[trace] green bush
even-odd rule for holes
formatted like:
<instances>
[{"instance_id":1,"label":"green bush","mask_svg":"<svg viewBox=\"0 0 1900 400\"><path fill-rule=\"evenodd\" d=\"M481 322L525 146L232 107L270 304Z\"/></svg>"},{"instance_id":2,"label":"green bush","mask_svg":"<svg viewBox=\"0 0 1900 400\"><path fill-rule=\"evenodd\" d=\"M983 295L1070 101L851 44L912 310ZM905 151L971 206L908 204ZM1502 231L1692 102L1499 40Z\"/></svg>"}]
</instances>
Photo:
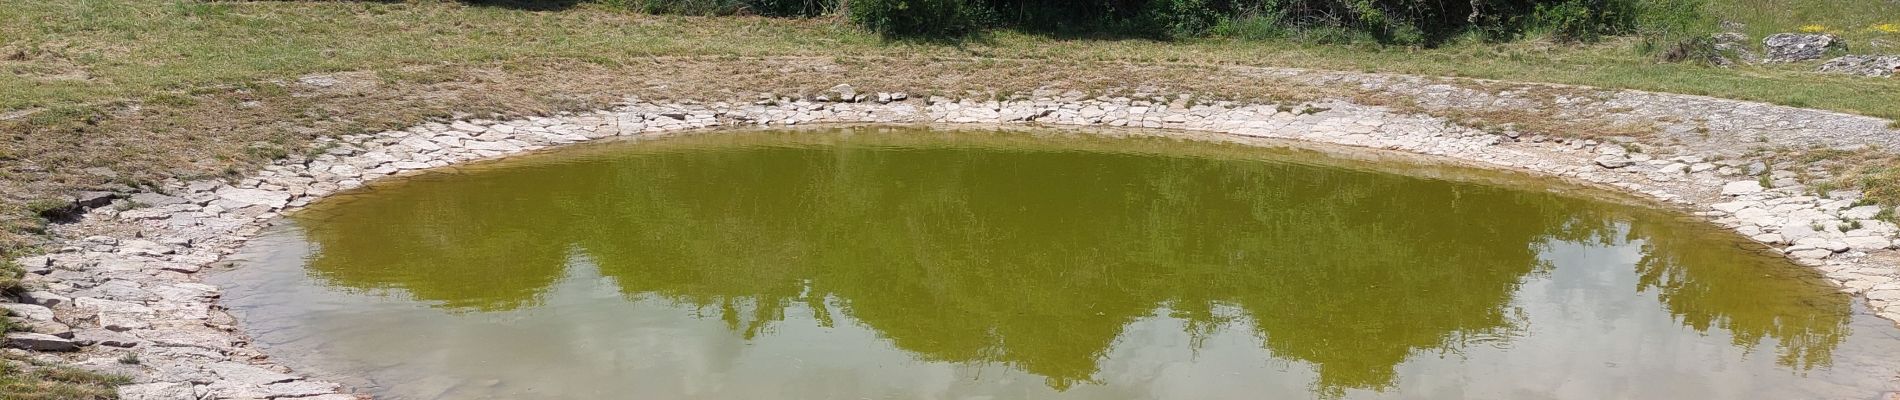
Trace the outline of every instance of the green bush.
<instances>
[{"instance_id":1,"label":"green bush","mask_svg":"<svg viewBox=\"0 0 1900 400\"><path fill-rule=\"evenodd\" d=\"M956 39L993 27L1060 35L1127 35L1169 39L1192 38L1212 35L1253 39L1286 38L1324 42L1371 41L1386 44L1433 46L1461 37L1476 36L1495 41L1514 40L1535 32L1561 42L1589 42L1605 36L1651 31L1676 32L1688 30L1703 20L1698 14L1706 0L1473 0L1459 1L1379 0L847 0L595 0L604 3L631 4L631 8L654 13L697 14L755 14L777 16L814 16L842 11L861 26L884 35L896 37Z\"/></svg>"},{"instance_id":2,"label":"green bush","mask_svg":"<svg viewBox=\"0 0 1900 400\"><path fill-rule=\"evenodd\" d=\"M1595 1L1569 1L1537 5L1533 17L1539 27L1546 29L1552 38L1561 42L1594 41L1607 31L1615 29L1604 21L1610 14L1602 7L1593 7L1590 3Z\"/></svg>"},{"instance_id":3,"label":"green bush","mask_svg":"<svg viewBox=\"0 0 1900 400\"><path fill-rule=\"evenodd\" d=\"M804 17L824 15L833 11L836 7L838 1L832 0L751 0L749 6L751 11L760 15L775 16L789 16Z\"/></svg>"},{"instance_id":4,"label":"green bush","mask_svg":"<svg viewBox=\"0 0 1900 400\"><path fill-rule=\"evenodd\" d=\"M658 14L699 15L734 15L738 14L759 15L778 17L809 17L827 14L835 8L837 1L833 0L595 0L592 2L609 7Z\"/></svg>"},{"instance_id":5,"label":"green bush","mask_svg":"<svg viewBox=\"0 0 1900 400\"><path fill-rule=\"evenodd\" d=\"M1206 35L1222 22L1232 17L1217 6L1217 0L1156 0L1147 10L1146 20L1152 21L1154 32L1169 37L1194 37Z\"/></svg>"},{"instance_id":6,"label":"green bush","mask_svg":"<svg viewBox=\"0 0 1900 400\"><path fill-rule=\"evenodd\" d=\"M1289 31L1280 21L1278 16L1251 15L1237 18L1222 18L1209 33L1214 36L1234 38L1246 40L1259 40L1285 38L1289 36Z\"/></svg>"},{"instance_id":7,"label":"green bush","mask_svg":"<svg viewBox=\"0 0 1900 400\"><path fill-rule=\"evenodd\" d=\"M848 10L852 21L879 34L895 37L930 38L960 38L976 32L987 25L986 16L980 7L962 0L850 0Z\"/></svg>"},{"instance_id":8,"label":"green bush","mask_svg":"<svg viewBox=\"0 0 1900 400\"><path fill-rule=\"evenodd\" d=\"M1637 31L1621 33L1637 33L1650 37L1665 37L1700 36L1708 34L1707 28L1716 25L1714 20L1703 11L1709 6L1706 0L1624 0L1633 3L1628 12L1634 21L1634 26L1629 27Z\"/></svg>"}]
</instances>

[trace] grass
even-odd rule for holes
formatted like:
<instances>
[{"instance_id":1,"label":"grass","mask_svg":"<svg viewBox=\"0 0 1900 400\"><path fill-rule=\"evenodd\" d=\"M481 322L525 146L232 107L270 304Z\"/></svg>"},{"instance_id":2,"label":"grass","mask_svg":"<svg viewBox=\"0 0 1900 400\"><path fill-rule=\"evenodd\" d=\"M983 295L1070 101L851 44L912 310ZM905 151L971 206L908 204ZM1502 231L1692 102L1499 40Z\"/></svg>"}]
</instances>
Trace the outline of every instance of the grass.
<instances>
[{"instance_id":1,"label":"grass","mask_svg":"<svg viewBox=\"0 0 1900 400\"><path fill-rule=\"evenodd\" d=\"M12 60L0 65L15 72L0 77L1 110L157 98L162 93L336 71L395 71L407 66L561 59L615 67L663 56L765 57L769 56L993 58L1042 60L1264 65L1534 81L1711 95L1892 117L1900 115L1900 82L1806 74L1806 67L1760 67L1731 70L1655 62L1653 57L1637 50L1639 39L1618 39L1598 45L1572 46L1530 42L1503 44L1466 43L1436 50L1356 45L1313 45L1294 42L1218 39L1167 42L1135 39L1062 39L1004 31L980 41L958 44L890 43L833 19L788 20L745 17L683 17L638 15L590 6L559 12L536 12L444 2L232 2L85 0L53 2L6 0L0 10L0 35ZM1844 1L1804 2L1832 4L1887 3Z\"/></svg>"},{"instance_id":2,"label":"grass","mask_svg":"<svg viewBox=\"0 0 1900 400\"><path fill-rule=\"evenodd\" d=\"M70 400L117 399L114 387L131 382L128 378L122 376L98 374L70 367L50 365L39 365L30 361L0 356L0 400Z\"/></svg>"},{"instance_id":3,"label":"grass","mask_svg":"<svg viewBox=\"0 0 1900 400\"><path fill-rule=\"evenodd\" d=\"M128 377L96 373L66 366L42 365L32 361L0 354L0 400L68 400L117 399L116 386L131 383ZM18 265L9 260L0 260L0 292L18 289L19 282L17 278L21 272ZM0 315L0 333L9 332L14 329L10 318Z\"/></svg>"},{"instance_id":4,"label":"grass","mask_svg":"<svg viewBox=\"0 0 1900 400\"><path fill-rule=\"evenodd\" d=\"M1872 147L1855 149L1816 148L1808 149L1776 148L1763 150L1762 158L1773 167L1796 172L1798 178L1817 196L1827 198L1827 192L1837 189L1856 189L1862 191L1861 204L1900 205L1900 154ZM1826 171L1825 177L1813 177L1807 172L1813 169ZM1883 218L1893 222L1891 213L1883 213ZM1768 176L1765 172L1762 176L1765 184Z\"/></svg>"},{"instance_id":5,"label":"grass","mask_svg":"<svg viewBox=\"0 0 1900 400\"><path fill-rule=\"evenodd\" d=\"M7 292L19 289L21 286L20 276L24 273L22 268L13 261L9 260L0 260L0 292ZM0 318L0 332L7 332L10 324L6 318Z\"/></svg>"},{"instance_id":6,"label":"grass","mask_svg":"<svg viewBox=\"0 0 1900 400\"><path fill-rule=\"evenodd\" d=\"M1739 0L1713 1L1709 6L1710 14L1726 20L1744 24L1743 32L1757 38L1781 32L1821 32L1837 34L1850 42L1850 50L1860 52L1900 53L1900 2L1884 1ZM1874 41L1885 41L1885 46L1875 46Z\"/></svg>"}]
</instances>

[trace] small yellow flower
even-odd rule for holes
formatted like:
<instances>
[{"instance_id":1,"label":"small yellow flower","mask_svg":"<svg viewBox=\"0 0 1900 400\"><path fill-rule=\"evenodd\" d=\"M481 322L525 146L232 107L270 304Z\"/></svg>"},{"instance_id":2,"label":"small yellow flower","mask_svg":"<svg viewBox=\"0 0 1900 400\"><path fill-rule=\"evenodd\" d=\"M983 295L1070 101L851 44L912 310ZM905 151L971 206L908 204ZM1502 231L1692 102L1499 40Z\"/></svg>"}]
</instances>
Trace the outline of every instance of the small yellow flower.
<instances>
[{"instance_id":1,"label":"small yellow flower","mask_svg":"<svg viewBox=\"0 0 1900 400\"><path fill-rule=\"evenodd\" d=\"M1826 31L1827 29L1825 26L1816 24L1808 24L1800 27L1799 30L1806 33L1817 33Z\"/></svg>"},{"instance_id":2,"label":"small yellow flower","mask_svg":"<svg viewBox=\"0 0 1900 400\"><path fill-rule=\"evenodd\" d=\"M1892 23L1881 24L1873 25L1869 30L1887 33L1900 33L1900 24Z\"/></svg>"}]
</instances>

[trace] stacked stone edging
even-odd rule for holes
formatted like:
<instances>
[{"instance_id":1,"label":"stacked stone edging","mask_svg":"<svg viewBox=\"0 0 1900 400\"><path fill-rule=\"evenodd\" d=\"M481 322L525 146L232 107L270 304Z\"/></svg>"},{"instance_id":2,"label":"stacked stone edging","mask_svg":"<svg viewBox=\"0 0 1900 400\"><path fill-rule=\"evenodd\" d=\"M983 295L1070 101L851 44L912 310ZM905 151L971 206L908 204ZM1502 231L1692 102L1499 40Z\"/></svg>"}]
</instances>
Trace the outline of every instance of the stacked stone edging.
<instances>
[{"instance_id":1,"label":"stacked stone edging","mask_svg":"<svg viewBox=\"0 0 1900 400\"><path fill-rule=\"evenodd\" d=\"M41 350L35 356L84 368L128 375L136 382L120 389L125 399L357 398L339 385L295 375L253 347L234 319L218 306L219 289L199 282L198 273L232 252L279 216L327 195L356 188L374 180L479 159L489 159L576 142L725 126L866 123L1036 124L1162 128L1368 147L1439 156L1593 183L1689 207L1713 221L1783 251L1799 263L1817 268L1846 291L1865 295L1879 316L1900 321L1900 278L1895 277L1894 239L1900 227L1874 219L1878 206L1855 206L1857 194L1845 191L1825 199L1801 195L1806 190L1789 178L1759 185L1747 160L1710 161L1690 147L1683 154L1655 155L1629 152L1621 143L1520 136L1462 127L1445 119L1337 100L1291 105L1217 103L1188 105L1177 98L1089 98L1072 93L1038 93L1036 100L994 101L907 98L884 93L861 96L868 102L825 102L776 97L749 104L632 102L612 110L505 121L474 120L425 124L403 130L319 140L323 150L315 156L291 156L238 181L167 182L163 193L140 193L120 201L128 208L102 207L54 230L63 245L46 255L21 259L31 290L6 310L33 332L8 335L17 346ZM1608 98L1577 102L1578 107L1609 107L1661 97L1664 104L1620 116L1637 119L1658 115L1714 113L1730 120L1710 129L1757 130L1780 141L1826 143L1833 146L1891 143L1899 138L1840 134L1842 127L1861 129L1878 119L1715 99L1634 92L1611 92ZM1511 93L1481 93L1420 78L1338 73L1332 79L1419 97L1425 109L1483 103L1487 107L1515 107Z\"/></svg>"},{"instance_id":2,"label":"stacked stone edging","mask_svg":"<svg viewBox=\"0 0 1900 400\"><path fill-rule=\"evenodd\" d=\"M1428 111L1481 110L1532 111L1561 121L1578 123L1577 130L1588 130L1601 123L1652 127L1658 132L1654 140L1680 141L1693 152L1740 155L1747 146L1786 146L1796 148L1877 146L1887 149L1900 149L1900 131L1886 119L1832 111L1791 107L1755 102L1695 95L1628 90L1615 90L1569 85L1430 77L1375 73L1341 72L1286 68L1230 67L1244 74L1313 86L1339 85L1401 97ZM1705 157L1717 154L1696 154Z\"/></svg>"}]
</instances>

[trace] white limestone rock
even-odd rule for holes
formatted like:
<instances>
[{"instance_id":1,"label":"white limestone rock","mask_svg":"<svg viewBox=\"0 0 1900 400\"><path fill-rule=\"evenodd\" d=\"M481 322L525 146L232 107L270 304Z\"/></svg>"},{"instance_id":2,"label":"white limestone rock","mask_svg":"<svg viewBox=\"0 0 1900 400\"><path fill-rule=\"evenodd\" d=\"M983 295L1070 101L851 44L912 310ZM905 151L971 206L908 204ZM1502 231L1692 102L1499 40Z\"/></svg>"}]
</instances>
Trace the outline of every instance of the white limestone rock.
<instances>
[{"instance_id":1,"label":"white limestone rock","mask_svg":"<svg viewBox=\"0 0 1900 400\"><path fill-rule=\"evenodd\" d=\"M1866 251L1885 249L1893 247L1893 242L1890 238L1875 236L1851 236L1842 240L1850 249Z\"/></svg>"},{"instance_id":2,"label":"white limestone rock","mask_svg":"<svg viewBox=\"0 0 1900 400\"><path fill-rule=\"evenodd\" d=\"M1833 252L1825 249L1807 249L1789 253L1791 256L1796 257L1798 261L1810 261L1820 260L1833 254Z\"/></svg>"},{"instance_id":3,"label":"white limestone rock","mask_svg":"<svg viewBox=\"0 0 1900 400\"><path fill-rule=\"evenodd\" d=\"M147 383L117 386L118 399L125 400L198 400L191 384L183 382L153 382Z\"/></svg>"},{"instance_id":4,"label":"white limestone rock","mask_svg":"<svg viewBox=\"0 0 1900 400\"><path fill-rule=\"evenodd\" d=\"M260 367L236 362L221 362L209 365L204 368L226 380L243 384L258 386L291 381L299 379L298 377L274 371Z\"/></svg>"},{"instance_id":5,"label":"white limestone rock","mask_svg":"<svg viewBox=\"0 0 1900 400\"><path fill-rule=\"evenodd\" d=\"M69 304L72 302L71 298L48 291L44 290L32 290L21 293L20 299L23 303L36 305L44 307L54 307L63 304Z\"/></svg>"},{"instance_id":6,"label":"white limestone rock","mask_svg":"<svg viewBox=\"0 0 1900 400\"><path fill-rule=\"evenodd\" d=\"M1867 205L1849 208L1840 212L1839 216L1844 219L1851 219L1858 220L1871 219L1878 215L1882 209L1880 206L1872 205Z\"/></svg>"},{"instance_id":7,"label":"white limestone rock","mask_svg":"<svg viewBox=\"0 0 1900 400\"><path fill-rule=\"evenodd\" d=\"M408 137L397 142L397 144L415 149L421 151L435 151L443 149L440 145L428 139L420 137Z\"/></svg>"},{"instance_id":8,"label":"white limestone rock","mask_svg":"<svg viewBox=\"0 0 1900 400\"><path fill-rule=\"evenodd\" d=\"M1758 181L1749 180L1743 181L1734 181L1726 184L1722 187L1721 194L1729 196L1735 196L1759 193L1765 190Z\"/></svg>"},{"instance_id":9,"label":"white limestone rock","mask_svg":"<svg viewBox=\"0 0 1900 400\"><path fill-rule=\"evenodd\" d=\"M272 209L281 208L288 204L291 196L287 193L267 190L254 189L228 188L217 192L220 199L246 205L260 206Z\"/></svg>"},{"instance_id":10,"label":"white limestone rock","mask_svg":"<svg viewBox=\"0 0 1900 400\"><path fill-rule=\"evenodd\" d=\"M27 332L11 332L5 334L5 347L35 351L66 352L79 350L79 346L70 340L47 334Z\"/></svg>"},{"instance_id":11,"label":"white limestone rock","mask_svg":"<svg viewBox=\"0 0 1900 400\"><path fill-rule=\"evenodd\" d=\"M130 348L139 345L142 341L136 337L122 333L104 329L83 329L75 332L74 342L83 345L94 345L125 348Z\"/></svg>"},{"instance_id":12,"label":"white limestone rock","mask_svg":"<svg viewBox=\"0 0 1900 400\"><path fill-rule=\"evenodd\" d=\"M117 251L122 254L128 254L150 256L154 257L173 254L177 251L169 246L146 240L130 240L123 243Z\"/></svg>"},{"instance_id":13,"label":"white limestone rock","mask_svg":"<svg viewBox=\"0 0 1900 400\"><path fill-rule=\"evenodd\" d=\"M47 307L33 304L9 303L0 303L0 310L4 310L5 315L23 318L27 320L36 321L52 321L55 317L53 310Z\"/></svg>"}]
</instances>

